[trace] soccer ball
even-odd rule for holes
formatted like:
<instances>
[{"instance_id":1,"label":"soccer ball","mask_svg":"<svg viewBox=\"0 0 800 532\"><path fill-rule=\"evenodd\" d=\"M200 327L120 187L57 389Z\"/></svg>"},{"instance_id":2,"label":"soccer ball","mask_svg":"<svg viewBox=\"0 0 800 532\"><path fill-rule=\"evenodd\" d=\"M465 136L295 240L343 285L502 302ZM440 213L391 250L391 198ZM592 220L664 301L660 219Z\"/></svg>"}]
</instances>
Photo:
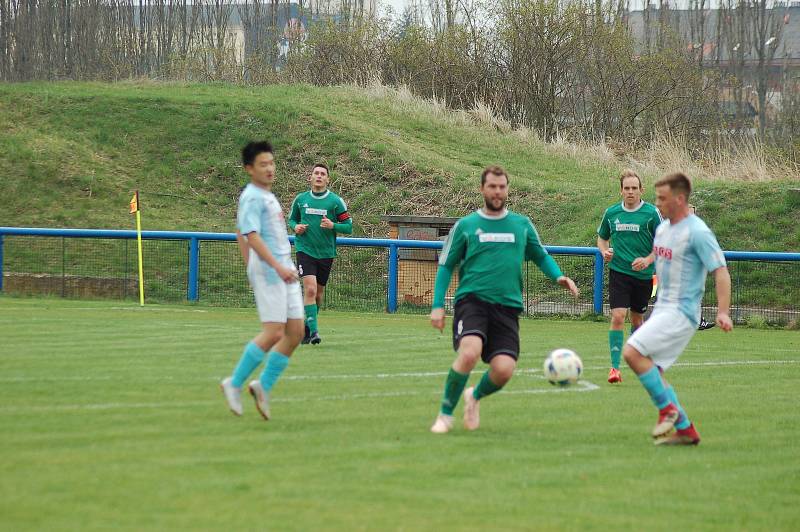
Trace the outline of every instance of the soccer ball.
<instances>
[{"instance_id":1,"label":"soccer ball","mask_svg":"<svg viewBox=\"0 0 800 532\"><path fill-rule=\"evenodd\" d=\"M569 349L561 348L553 351L549 354L544 363L543 371L545 376L550 383L554 385L558 384L564 386L576 383L582 372L583 366L580 357L573 351Z\"/></svg>"}]
</instances>

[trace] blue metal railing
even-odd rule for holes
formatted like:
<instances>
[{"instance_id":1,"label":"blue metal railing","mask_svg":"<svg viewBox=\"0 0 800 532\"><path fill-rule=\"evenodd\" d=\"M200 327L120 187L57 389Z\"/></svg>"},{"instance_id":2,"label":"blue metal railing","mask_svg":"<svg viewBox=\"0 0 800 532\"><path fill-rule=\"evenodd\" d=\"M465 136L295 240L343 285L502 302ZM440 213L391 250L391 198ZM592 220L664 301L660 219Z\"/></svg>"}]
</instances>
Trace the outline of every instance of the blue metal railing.
<instances>
[{"instance_id":1,"label":"blue metal railing","mask_svg":"<svg viewBox=\"0 0 800 532\"><path fill-rule=\"evenodd\" d=\"M442 249L444 242L388 239L354 238L338 237L337 244L344 246L375 247L388 248L388 283L386 308L389 313L397 310L398 293L399 249ZM190 232L172 231L142 231L142 238L150 240L186 240L189 246L188 277L186 291L186 296L189 301L197 301L199 295L201 241L236 241L236 236L232 233ZM4 236L29 236L79 238L129 239L136 239L137 231L129 230L65 229L0 227L0 292L3 288L3 264ZM603 312L604 272L605 267L600 251L593 247L545 246L549 253L556 255L571 255L588 256L594 258L592 305L594 312L599 314ZM728 251L724 254L728 261L800 261L800 253L754 252ZM289 236L290 242L294 243L294 236Z\"/></svg>"}]
</instances>

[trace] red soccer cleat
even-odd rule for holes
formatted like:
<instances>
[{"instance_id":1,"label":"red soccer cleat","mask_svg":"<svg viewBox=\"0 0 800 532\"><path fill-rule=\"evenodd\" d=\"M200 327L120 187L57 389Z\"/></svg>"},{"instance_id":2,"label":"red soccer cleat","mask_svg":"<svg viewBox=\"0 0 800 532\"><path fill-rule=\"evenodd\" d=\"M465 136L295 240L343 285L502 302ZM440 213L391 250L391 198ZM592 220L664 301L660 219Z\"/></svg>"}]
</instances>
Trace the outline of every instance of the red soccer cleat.
<instances>
[{"instance_id":1,"label":"red soccer cleat","mask_svg":"<svg viewBox=\"0 0 800 532\"><path fill-rule=\"evenodd\" d=\"M608 375L608 382L611 383L621 383L622 381L621 374L618 368L611 368Z\"/></svg>"},{"instance_id":2,"label":"red soccer cleat","mask_svg":"<svg viewBox=\"0 0 800 532\"><path fill-rule=\"evenodd\" d=\"M674 404L670 403L659 411L659 418L657 423L651 433L654 438L662 438L672 431L679 417L679 412L677 408Z\"/></svg>"},{"instance_id":3,"label":"red soccer cleat","mask_svg":"<svg viewBox=\"0 0 800 532\"><path fill-rule=\"evenodd\" d=\"M676 429L676 431L654 441L655 445L697 445L700 441L700 436L692 423L690 426L684 429Z\"/></svg>"}]
</instances>

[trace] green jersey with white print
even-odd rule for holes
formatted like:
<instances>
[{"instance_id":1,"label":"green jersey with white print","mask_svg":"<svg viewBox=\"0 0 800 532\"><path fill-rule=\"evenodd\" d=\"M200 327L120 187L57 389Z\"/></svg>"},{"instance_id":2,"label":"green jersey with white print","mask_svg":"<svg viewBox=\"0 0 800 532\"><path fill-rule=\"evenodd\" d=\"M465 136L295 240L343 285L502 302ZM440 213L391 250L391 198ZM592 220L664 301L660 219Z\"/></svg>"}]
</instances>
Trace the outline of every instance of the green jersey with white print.
<instances>
[{"instance_id":1,"label":"green jersey with white print","mask_svg":"<svg viewBox=\"0 0 800 532\"><path fill-rule=\"evenodd\" d=\"M654 264L641 271L634 271L631 264L636 258L648 256L652 251L656 229L661 221L661 216L656 207L649 203L641 201L639 205L632 209L625 208L623 201L613 205L606 210L600 225L597 230L598 235L604 240L609 240L614 252L609 268L618 272L643 280L651 279L655 270Z\"/></svg>"},{"instance_id":2,"label":"green jersey with white print","mask_svg":"<svg viewBox=\"0 0 800 532\"><path fill-rule=\"evenodd\" d=\"M318 259L336 258L336 233L347 234L352 234L352 221L344 200L330 190L317 194L310 190L297 195L293 202L288 223L289 227L294 230L297 224L308 224L305 233L295 236L295 245L296 251L301 252ZM333 229L325 229L320 226L324 216L334 223Z\"/></svg>"},{"instance_id":3,"label":"green jersey with white print","mask_svg":"<svg viewBox=\"0 0 800 532\"><path fill-rule=\"evenodd\" d=\"M445 296L453 270L459 266L459 282L455 297L456 301L467 294L472 294L484 301L514 308L523 308L523 261L533 260L548 277L554 280L563 274L541 243L539 236L531 220L525 216L507 210L497 216L491 216L479 210L459 220L451 230L440 256L434 295L433 308L443 308Z\"/></svg>"}]
</instances>

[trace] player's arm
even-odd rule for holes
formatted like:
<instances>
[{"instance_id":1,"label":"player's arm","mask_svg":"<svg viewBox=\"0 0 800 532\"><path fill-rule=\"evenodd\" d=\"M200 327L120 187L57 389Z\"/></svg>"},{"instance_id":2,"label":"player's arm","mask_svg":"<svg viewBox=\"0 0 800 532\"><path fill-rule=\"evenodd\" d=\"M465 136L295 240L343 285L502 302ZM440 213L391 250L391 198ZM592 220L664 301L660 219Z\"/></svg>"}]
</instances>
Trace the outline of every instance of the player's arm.
<instances>
[{"instance_id":1,"label":"player's arm","mask_svg":"<svg viewBox=\"0 0 800 532\"><path fill-rule=\"evenodd\" d=\"M245 266L247 266L249 261L249 253L250 247L246 239L237 228L236 237L237 241Z\"/></svg>"},{"instance_id":2,"label":"player's arm","mask_svg":"<svg viewBox=\"0 0 800 532\"><path fill-rule=\"evenodd\" d=\"M730 316L731 286L731 279L727 266L723 266L714 270L715 286L718 305L718 310L716 319L716 323L723 331L728 332L732 330L733 326Z\"/></svg>"},{"instance_id":3,"label":"player's arm","mask_svg":"<svg viewBox=\"0 0 800 532\"><path fill-rule=\"evenodd\" d=\"M537 232L533 224L529 221L530 226L527 237L526 248L526 259L534 262L546 276L564 288L568 290L577 298L579 294L579 291L573 280L563 274L558 265L542 245Z\"/></svg>"},{"instance_id":4,"label":"player's arm","mask_svg":"<svg viewBox=\"0 0 800 532\"><path fill-rule=\"evenodd\" d=\"M289 227L295 234L300 235L304 233L307 227L307 224L301 224L301 213L299 205L297 200L299 196L296 196L293 202L291 209L289 218L287 224Z\"/></svg>"},{"instance_id":5,"label":"player's arm","mask_svg":"<svg viewBox=\"0 0 800 532\"><path fill-rule=\"evenodd\" d=\"M655 262L655 253L651 251L651 253L645 257L636 258L631 264L633 271L640 271L645 269ZM662 221L662 218L658 209L654 209L654 213L649 222L650 234L654 237L656 229Z\"/></svg>"},{"instance_id":6,"label":"player's arm","mask_svg":"<svg viewBox=\"0 0 800 532\"><path fill-rule=\"evenodd\" d=\"M352 234L353 230L351 217L343 200L339 199L339 203L334 210L334 216L337 221L330 220L327 216L323 216L320 226L325 229L333 230L335 233L348 234Z\"/></svg>"},{"instance_id":7,"label":"player's arm","mask_svg":"<svg viewBox=\"0 0 800 532\"><path fill-rule=\"evenodd\" d=\"M598 237L597 240L597 246L606 262L610 261L613 257L613 249L611 249L610 244L611 233L608 221L608 210L606 210L599 226L597 230Z\"/></svg>"},{"instance_id":8,"label":"player's arm","mask_svg":"<svg viewBox=\"0 0 800 532\"><path fill-rule=\"evenodd\" d=\"M639 257L635 259L631 264L633 271L640 271L645 269L651 265L655 260L655 254L656 253L652 252L645 257Z\"/></svg>"},{"instance_id":9,"label":"player's arm","mask_svg":"<svg viewBox=\"0 0 800 532\"><path fill-rule=\"evenodd\" d=\"M298 273L293 269L282 264L277 260L271 252L266 244L257 232L253 231L245 235L247 240L247 243L259 256L263 260L278 273L278 274L285 282L289 283L298 280Z\"/></svg>"},{"instance_id":10,"label":"player's arm","mask_svg":"<svg viewBox=\"0 0 800 532\"><path fill-rule=\"evenodd\" d=\"M466 239L463 234L458 228L458 223L456 223L450 232L441 252L434 287L434 293L431 313L430 318L432 326L442 332L445 324L445 315L444 304L447 291L448 290L454 269L463 258L466 247Z\"/></svg>"},{"instance_id":11,"label":"player's arm","mask_svg":"<svg viewBox=\"0 0 800 532\"><path fill-rule=\"evenodd\" d=\"M603 257L604 261L609 262L613 257L613 251L610 247L610 242L608 239L604 239L600 236L598 236L597 241L597 246L601 253Z\"/></svg>"},{"instance_id":12,"label":"player's arm","mask_svg":"<svg viewBox=\"0 0 800 532\"><path fill-rule=\"evenodd\" d=\"M333 228L336 233L345 234L352 234L353 230L353 226L352 219L345 206L343 211L336 214L337 220L334 224Z\"/></svg>"},{"instance_id":13,"label":"player's arm","mask_svg":"<svg viewBox=\"0 0 800 532\"><path fill-rule=\"evenodd\" d=\"M718 303L718 310L716 320L717 325L725 332L732 330L732 321L729 315L731 295L731 279L723 253L713 233L709 230L691 232L690 242L707 271L713 272Z\"/></svg>"}]
</instances>

